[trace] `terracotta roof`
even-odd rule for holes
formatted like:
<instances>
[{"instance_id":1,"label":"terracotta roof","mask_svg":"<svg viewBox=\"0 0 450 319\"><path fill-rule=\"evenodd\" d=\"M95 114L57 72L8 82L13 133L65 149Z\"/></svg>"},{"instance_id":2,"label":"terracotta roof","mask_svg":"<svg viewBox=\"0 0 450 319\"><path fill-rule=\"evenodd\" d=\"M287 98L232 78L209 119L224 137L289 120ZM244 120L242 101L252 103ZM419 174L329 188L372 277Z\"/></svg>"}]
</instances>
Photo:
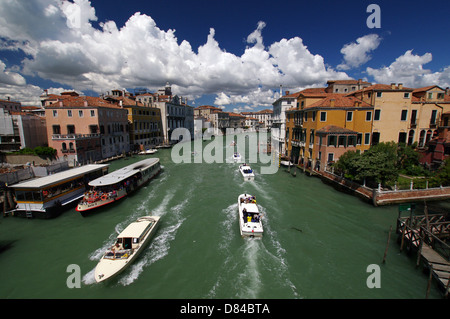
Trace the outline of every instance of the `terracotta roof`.
<instances>
[{"instance_id":1,"label":"terracotta roof","mask_svg":"<svg viewBox=\"0 0 450 319\"><path fill-rule=\"evenodd\" d=\"M327 84L341 84L345 85L358 84L372 84L369 82L364 81L360 80L356 80L353 79L349 80L331 80L327 81Z\"/></svg>"},{"instance_id":2,"label":"terracotta roof","mask_svg":"<svg viewBox=\"0 0 450 319\"><path fill-rule=\"evenodd\" d=\"M406 91L412 91L415 89L406 87L403 86L401 89L397 86L393 86L395 87L393 89L391 85L383 84L376 84L369 86L360 90L354 91L346 95L353 95L356 93L358 93L366 91L397 91L401 92Z\"/></svg>"},{"instance_id":3,"label":"terracotta roof","mask_svg":"<svg viewBox=\"0 0 450 319\"><path fill-rule=\"evenodd\" d=\"M358 132L345 128L333 125L328 125L316 131L316 133L329 134L358 134Z\"/></svg>"},{"instance_id":4,"label":"terracotta roof","mask_svg":"<svg viewBox=\"0 0 450 319\"><path fill-rule=\"evenodd\" d=\"M417 88L413 90L413 93L424 92L436 87L437 87L442 90L445 91L445 90L440 87L436 85L432 85L430 86L419 88Z\"/></svg>"},{"instance_id":5,"label":"terracotta roof","mask_svg":"<svg viewBox=\"0 0 450 319\"><path fill-rule=\"evenodd\" d=\"M46 108L53 107L61 107L61 101L63 107L101 107L120 108L120 107L107 101L102 98L98 97L84 96L70 96L60 99L56 102L46 106Z\"/></svg>"},{"instance_id":6,"label":"terracotta roof","mask_svg":"<svg viewBox=\"0 0 450 319\"><path fill-rule=\"evenodd\" d=\"M329 93L325 98L312 104L305 108L324 107L372 107L371 105L356 98L352 96L347 96L342 94L334 93Z\"/></svg>"},{"instance_id":7,"label":"terracotta roof","mask_svg":"<svg viewBox=\"0 0 450 319\"><path fill-rule=\"evenodd\" d=\"M201 105L203 106L196 107L195 110L207 109L220 110L222 109L219 108L214 106L206 105Z\"/></svg>"}]
</instances>

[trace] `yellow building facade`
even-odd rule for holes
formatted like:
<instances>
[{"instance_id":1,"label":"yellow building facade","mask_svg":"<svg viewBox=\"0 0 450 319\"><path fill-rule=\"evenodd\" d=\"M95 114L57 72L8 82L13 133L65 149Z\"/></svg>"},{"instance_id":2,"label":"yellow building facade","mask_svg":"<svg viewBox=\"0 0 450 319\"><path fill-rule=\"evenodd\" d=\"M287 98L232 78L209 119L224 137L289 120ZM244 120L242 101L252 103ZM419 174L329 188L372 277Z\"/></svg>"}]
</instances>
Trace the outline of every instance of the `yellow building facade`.
<instances>
[{"instance_id":1,"label":"yellow building facade","mask_svg":"<svg viewBox=\"0 0 450 319\"><path fill-rule=\"evenodd\" d=\"M344 153L349 150L356 150L365 151L370 147L372 127L373 106L354 97L341 94L328 93L318 101L310 104L305 102L302 109L300 102L297 108L288 109L287 129L289 129L288 135L288 154L293 162L309 168L321 170L336 160Z\"/></svg>"}]
</instances>

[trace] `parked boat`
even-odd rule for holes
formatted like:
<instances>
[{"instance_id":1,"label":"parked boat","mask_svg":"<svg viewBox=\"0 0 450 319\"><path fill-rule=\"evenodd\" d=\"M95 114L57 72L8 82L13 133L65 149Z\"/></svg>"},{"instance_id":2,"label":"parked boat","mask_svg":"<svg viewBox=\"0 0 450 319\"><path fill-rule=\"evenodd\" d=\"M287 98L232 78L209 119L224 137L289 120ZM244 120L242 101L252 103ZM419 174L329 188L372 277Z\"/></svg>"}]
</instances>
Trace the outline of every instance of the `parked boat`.
<instances>
[{"instance_id":1,"label":"parked boat","mask_svg":"<svg viewBox=\"0 0 450 319\"><path fill-rule=\"evenodd\" d=\"M236 152L233 154L233 158L234 162L239 162L241 161L241 157L240 153Z\"/></svg>"},{"instance_id":2,"label":"parked boat","mask_svg":"<svg viewBox=\"0 0 450 319\"><path fill-rule=\"evenodd\" d=\"M288 167L294 165L289 161L284 160L280 161L280 163L282 166L286 166Z\"/></svg>"},{"instance_id":3,"label":"parked boat","mask_svg":"<svg viewBox=\"0 0 450 319\"><path fill-rule=\"evenodd\" d=\"M160 165L159 158L151 158L149 159L143 160L120 169L89 182L90 190L85 193L83 198L78 204L76 211L77 211L83 214L89 211L112 203L125 197L138 189L159 173L161 169Z\"/></svg>"},{"instance_id":4,"label":"parked boat","mask_svg":"<svg viewBox=\"0 0 450 319\"><path fill-rule=\"evenodd\" d=\"M158 226L160 217L158 216L144 216L127 226L117 237L116 243L108 249L100 260L95 269L95 280L100 283L117 275L121 272L136 259L139 254L143 251L145 246L149 243L150 239L154 234Z\"/></svg>"},{"instance_id":5,"label":"parked boat","mask_svg":"<svg viewBox=\"0 0 450 319\"><path fill-rule=\"evenodd\" d=\"M245 163L244 164L239 166L239 170L242 175L244 178L244 180L254 180L255 175L254 175L253 171L250 166Z\"/></svg>"},{"instance_id":6,"label":"parked boat","mask_svg":"<svg viewBox=\"0 0 450 319\"><path fill-rule=\"evenodd\" d=\"M238 198L238 207L239 217L240 233L242 237L262 237L263 233L263 228L261 220L261 215L259 212L255 197L249 194L241 194Z\"/></svg>"},{"instance_id":7,"label":"parked boat","mask_svg":"<svg viewBox=\"0 0 450 319\"><path fill-rule=\"evenodd\" d=\"M153 154L157 152L157 149L147 149L149 150L144 150L138 153L140 155L149 155Z\"/></svg>"},{"instance_id":8,"label":"parked boat","mask_svg":"<svg viewBox=\"0 0 450 319\"><path fill-rule=\"evenodd\" d=\"M30 180L9 186L14 191L16 207L12 212L15 216L45 218L51 218L60 214L70 204L74 204L83 197L88 186L87 183L107 173L109 164L92 164L78 167L43 177Z\"/></svg>"}]
</instances>

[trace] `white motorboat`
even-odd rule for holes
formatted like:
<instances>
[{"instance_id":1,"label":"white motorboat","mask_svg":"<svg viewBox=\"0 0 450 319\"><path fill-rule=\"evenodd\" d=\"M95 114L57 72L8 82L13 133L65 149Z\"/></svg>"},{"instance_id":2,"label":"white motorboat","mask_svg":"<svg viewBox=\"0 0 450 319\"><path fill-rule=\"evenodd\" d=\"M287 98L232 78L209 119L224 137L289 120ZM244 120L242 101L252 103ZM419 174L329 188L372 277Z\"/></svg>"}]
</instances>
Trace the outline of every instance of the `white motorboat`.
<instances>
[{"instance_id":1,"label":"white motorboat","mask_svg":"<svg viewBox=\"0 0 450 319\"><path fill-rule=\"evenodd\" d=\"M129 195L147 183L159 173L161 169L159 158L148 158L120 169L91 181L88 185L92 188L85 192L84 196L77 206L76 211L80 212L83 216L92 210L115 202Z\"/></svg>"},{"instance_id":2,"label":"white motorboat","mask_svg":"<svg viewBox=\"0 0 450 319\"><path fill-rule=\"evenodd\" d=\"M118 235L116 243L107 250L95 268L95 280L98 282L102 282L115 276L121 272L130 264L134 261L148 243L155 232L158 225L160 217L158 216L144 216L129 225Z\"/></svg>"},{"instance_id":3,"label":"white motorboat","mask_svg":"<svg viewBox=\"0 0 450 319\"><path fill-rule=\"evenodd\" d=\"M241 161L241 157L240 153L236 152L233 154L233 158L234 162L239 162Z\"/></svg>"},{"instance_id":4,"label":"white motorboat","mask_svg":"<svg viewBox=\"0 0 450 319\"><path fill-rule=\"evenodd\" d=\"M263 233L263 228L261 220L261 215L259 212L255 197L249 194L241 194L238 198L239 223L240 227L240 233L242 237L262 237Z\"/></svg>"},{"instance_id":5,"label":"white motorboat","mask_svg":"<svg viewBox=\"0 0 450 319\"><path fill-rule=\"evenodd\" d=\"M288 166L286 167L293 166L293 164L289 161L283 160L279 162L281 163L280 164L283 166Z\"/></svg>"},{"instance_id":6,"label":"white motorboat","mask_svg":"<svg viewBox=\"0 0 450 319\"><path fill-rule=\"evenodd\" d=\"M159 150L155 149L147 149L149 150L144 150L138 153L140 155L150 155L155 153Z\"/></svg>"},{"instance_id":7,"label":"white motorboat","mask_svg":"<svg viewBox=\"0 0 450 319\"><path fill-rule=\"evenodd\" d=\"M250 166L244 163L244 164L239 166L239 170L243 177L245 181L250 180L254 180L255 175L254 175L253 171Z\"/></svg>"}]
</instances>

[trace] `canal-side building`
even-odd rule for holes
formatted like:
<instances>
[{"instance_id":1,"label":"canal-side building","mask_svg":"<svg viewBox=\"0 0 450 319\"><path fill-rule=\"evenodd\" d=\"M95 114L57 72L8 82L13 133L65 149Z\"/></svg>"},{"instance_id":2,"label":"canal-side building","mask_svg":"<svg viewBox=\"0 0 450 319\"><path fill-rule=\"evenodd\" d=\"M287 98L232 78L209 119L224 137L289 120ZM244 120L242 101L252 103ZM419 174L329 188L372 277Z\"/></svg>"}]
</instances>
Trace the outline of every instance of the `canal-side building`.
<instances>
[{"instance_id":1,"label":"canal-side building","mask_svg":"<svg viewBox=\"0 0 450 319\"><path fill-rule=\"evenodd\" d=\"M122 91L111 91L117 94L104 96L105 99L127 110L129 127L130 145L130 150L135 151L152 148L163 143L162 132L161 111L150 102L145 104L141 102L133 96L124 94Z\"/></svg>"},{"instance_id":2,"label":"canal-side building","mask_svg":"<svg viewBox=\"0 0 450 319\"><path fill-rule=\"evenodd\" d=\"M354 97L336 93L328 93L316 102L309 104L310 100L306 99L296 107L288 110L288 128L286 132L288 140L287 147L290 151L288 155L293 163L303 165L307 168L323 170L329 165L335 162L345 151L352 150L366 151L370 146L372 125L373 106Z\"/></svg>"},{"instance_id":3,"label":"canal-side building","mask_svg":"<svg viewBox=\"0 0 450 319\"><path fill-rule=\"evenodd\" d=\"M285 91L286 94L282 96L273 103L272 128L271 132L272 140L272 145L278 144L278 149L271 148L272 150L283 156L288 155L287 152L285 143L286 135L286 110L295 107L299 93L290 93L290 91Z\"/></svg>"},{"instance_id":4,"label":"canal-side building","mask_svg":"<svg viewBox=\"0 0 450 319\"><path fill-rule=\"evenodd\" d=\"M257 120L257 124L256 125L260 128L271 128L272 126L272 120L273 110L265 109L264 110L251 112L241 112L240 114L248 118L253 118Z\"/></svg>"},{"instance_id":5,"label":"canal-side building","mask_svg":"<svg viewBox=\"0 0 450 319\"><path fill-rule=\"evenodd\" d=\"M373 106L374 108L371 145L375 145L381 142L387 142L406 143L411 144L417 140L417 134L415 134L415 129L411 125L412 121L417 121L419 115L417 111L413 112L412 101L412 94L415 89L404 87L401 83L397 85L393 82L391 85L381 84L376 84L354 92L348 95L357 98ZM414 115L417 118L414 120Z\"/></svg>"},{"instance_id":6,"label":"canal-side building","mask_svg":"<svg viewBox=\"0 0 450 319\"><path fill-rule=\"evenodd\" d=\"M421 155L420 160L421 163L426 165L431 169L438 169L443 163L446 159L450 157L450 112L445 112L441 117L440 123L437 130L437 136L431 140L426 144L426 148L424 148L420 151Z\"/></svg>"},{"instance_id":7,"label":"canal-side building","mask_svg":"<svg viewBox=\"0 0 450 319\"><path fill-rule=\"evenodd\" d=\"M445 112L450 112L450 100L449 89L444 90L438 86L434 85L426 87L414 89L412 93L412 107L410 119L410 127L408 143L417 142L419 148L424 148L429 141L438 135L439 122L443 123L440 119Z\"/></svg>"},{"instance_id":8,"label":"canal-side building","mask_svg":"<svg viewBox=\"0 0 450 319\"><path fill-rule=\"evenodd\" d=\"M63 94L59 97L51 96L49 101L44 100L46 119L47 125L48 145L57 150L57 156L61 159L69 162L69 165L75 165L84 164L121 154L130 150L130 144L128 126L127 110L122 108L99 97L81 96L72 93L71 95Z\"/></svg>"}]
</instances>

